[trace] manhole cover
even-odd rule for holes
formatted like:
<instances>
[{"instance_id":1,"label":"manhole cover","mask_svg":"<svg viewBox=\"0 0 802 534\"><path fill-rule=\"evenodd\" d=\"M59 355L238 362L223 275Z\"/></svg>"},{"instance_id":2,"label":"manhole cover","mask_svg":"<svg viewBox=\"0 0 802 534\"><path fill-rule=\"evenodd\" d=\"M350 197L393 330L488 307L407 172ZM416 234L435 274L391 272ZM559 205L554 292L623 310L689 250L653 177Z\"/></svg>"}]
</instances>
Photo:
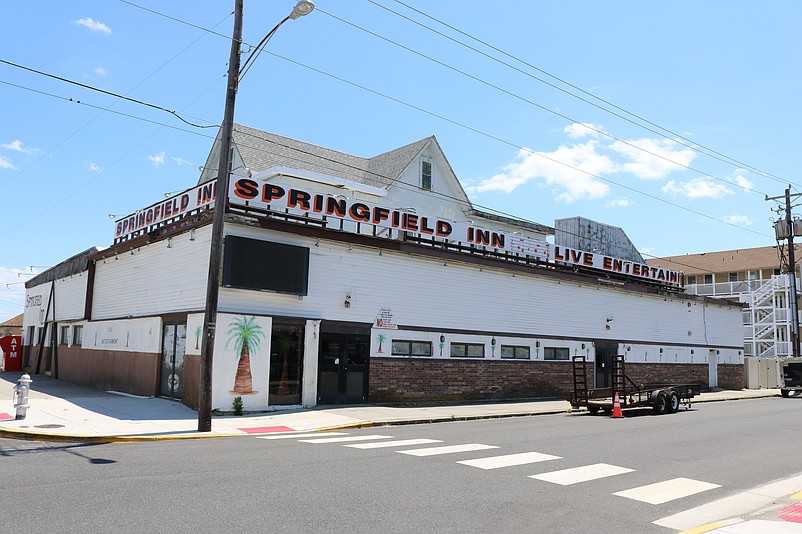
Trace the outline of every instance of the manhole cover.
<instances>
[{"instance_id":1,"label":"manhole cover","mask_svg":"<svg viewBox=\"0 0 802 534\"><path fill-rule=\"evenodd\" d=\"M55 424L44 424L42 425L35 425L34 428L52 429L59 428L63 428L64 426L65 425Z\"/></svg>"}]
</instances>

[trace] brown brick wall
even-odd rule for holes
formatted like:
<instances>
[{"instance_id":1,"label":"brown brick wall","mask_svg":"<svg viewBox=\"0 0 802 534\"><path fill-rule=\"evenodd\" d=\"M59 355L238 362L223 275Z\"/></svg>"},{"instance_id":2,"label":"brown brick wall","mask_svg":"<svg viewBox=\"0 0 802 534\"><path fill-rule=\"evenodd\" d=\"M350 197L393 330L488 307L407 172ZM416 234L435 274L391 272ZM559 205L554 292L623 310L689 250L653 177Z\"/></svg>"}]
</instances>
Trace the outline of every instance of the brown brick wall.
<instances>
[{"instance_id":1,"label":"brown brick wall","mask_svg":"<svg viewBox=\"0 0 802 534\"><path fill-rule=\"evenodd\" d=\"M572 367L569 362L460 360L397 359L375 358L370 363L369 402L374 403L460 401L469 400L480 401L553 397L566 398L573 388Z\"/></svg>"},{"instance_id":2,"label":"brown brick wall","mask_svg":"<svg viewBox=\"0 0 802 534\"><path fill-rule=\"evenodd\" d=\"M697 384L706 387L708 384L708 364L664 364L642 363L627 362L625 370L626 374L631 380L637 384Z\"/></svg>"},{"instance_id":3,"label":"brown brick wall","mask_svg":"<svg viewBox=\"0 0 802 534\"><path fill-rule=\"evenodd\" d=\"M182 397L181 402L191 408L197 410L198 406L199 387L200 377L200 357L193 355L185 355L184 359L182 383Z\"/></svg>"},{"instance_id":4,"label":"brown brick wall","mask_svg":"<svg viewBox=\"0 0 802 534\"><path fill-rule=\"evenodd\" d=\"M151 396L158 394L158 382L159 354L116 351L84 350L79 347L65 347L58 348L58 379L75 384L105 390L111 390L138 395ZM35 361L31 367L35 370Z\"/></svg>"},{"instance_id":5,"label":"brown brick wall","mask_svg":"<svg viewBox=\"0 0 802 534\"><path fill-rule=\"evenodd\" d=\"M718 374L718 387L724 389L743 389L745 386L745 369L743 364L731 365L726 365L718 364L717 368Z\"/></svg>"}]
</instances>

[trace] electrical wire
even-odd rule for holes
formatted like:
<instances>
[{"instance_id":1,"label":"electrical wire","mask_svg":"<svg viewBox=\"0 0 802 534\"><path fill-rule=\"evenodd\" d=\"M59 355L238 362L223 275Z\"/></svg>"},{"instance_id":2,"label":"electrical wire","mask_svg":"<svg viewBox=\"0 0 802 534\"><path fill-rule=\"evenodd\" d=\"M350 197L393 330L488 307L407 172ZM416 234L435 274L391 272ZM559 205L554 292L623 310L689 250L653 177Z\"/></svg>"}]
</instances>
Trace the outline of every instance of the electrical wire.
<instances>
[{"instance_id":1,"label":"electrical wire","mask_svg":"<svg viewBox=\"0 0 802 534\"><path fill-rule=\"evenodd\" d=\"M397 3L470 39L553 79L565 85L630 116L648 125L646 126L586 99L552 83L542 79L465 43L389 8L373 0L366 0L370 3L460 45L566 94L633 124L658 135L670 134L677 143L700 152L710 157L726 163L740 166L764 177L785 183L787 180L780 177L731 157L685 137L678 133L657 124L643 117L579 87L572 83L503 50L400 0L392 0ZM654 131L650 126L660 130ZM676 141L677 138L684 142Z\"/></svg>"}]
</instances>

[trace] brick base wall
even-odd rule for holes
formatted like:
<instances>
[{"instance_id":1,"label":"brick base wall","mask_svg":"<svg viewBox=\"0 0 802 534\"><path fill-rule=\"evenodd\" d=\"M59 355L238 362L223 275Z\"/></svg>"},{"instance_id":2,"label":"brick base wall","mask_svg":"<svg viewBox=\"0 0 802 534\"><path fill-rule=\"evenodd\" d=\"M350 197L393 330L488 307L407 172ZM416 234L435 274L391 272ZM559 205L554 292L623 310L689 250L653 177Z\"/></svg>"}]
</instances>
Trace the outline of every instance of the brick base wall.
<instances>
[{"instance_id":1,"label":"brick base wall","mask_svg":"<svg viewBox=\"0 0 802 534\"><path fill-rule=\"evenodd\" d=\"M635 363L627 362L625 370L626 374L631 380L637 384L697 384L706 387L708 386L708 381L709 373L707 364L663 364Z\"/></svg>"},{"instance_id":2,"label":"brick base wall","mask_svg":"<svg viewBox=\"0 0 802 534\"><path fill-rule=\"evenodd\" d=\"M105 390L111 390L138 395L151 396L158 394L158 372L160 360L160 354L116 351L85 350L78 347L58 347L58 379L75 384Z\"/></svg>"},{"instance_id":3,"label":"brick base wall","mask_svg":"<svg viewBox=\"0 0 802 534\"><path fill-rule=\"evenodd\" d=\"M184 359L182 383L182 395L181 402L185 405L196 410L198 410L200 374L200 357L195 355L185 355Z\"/></svg>"},{"instance_id":4,"label":"brick base wall","mask_svg":"<svg viewBox=\"0 0 802 534\"><path fill-rule=\"evenodd\" d=\"M480 401L553 397L566 398L573 389L572 367L570 362L514 361L492 361L405 359L373 358L370 363L369 398L370 403L417 402L440 402L473 400Z\"/></svg>"},{"instance_id":5,"label":"brick base wall","mask_svg":"<svg viewBox=\"0 0 802 534\"><path fill-rule=\"evenodd\" d=\"M724 389L743 389L745 386L745 369L743 364L731 365L726 365L718 364L717 368L718 374L718 387Z\"/></svg>"}]
</instances>

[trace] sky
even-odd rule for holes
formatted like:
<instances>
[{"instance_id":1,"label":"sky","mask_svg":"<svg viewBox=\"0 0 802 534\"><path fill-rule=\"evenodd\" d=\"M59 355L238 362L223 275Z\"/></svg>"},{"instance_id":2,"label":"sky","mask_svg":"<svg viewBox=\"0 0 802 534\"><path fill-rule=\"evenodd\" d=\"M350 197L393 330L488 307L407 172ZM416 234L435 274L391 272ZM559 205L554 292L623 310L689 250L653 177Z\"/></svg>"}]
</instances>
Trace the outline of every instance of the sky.
<instances>
[{"instance_id":1,"label":"sky","mask_svg":"<svg viewBox=\"0 0 802 534\"><path fill-rule=\"evenodd\" d=\"M238 123L367 158L434 134L475 206L548 225L560 218L580 216L622 228L645 258L773 245L776 202L764 198L802 190L798 166L802 84L802 2L726 0L657 2L584 0L499 3L482 0L317 0L315 12L282 25L240 81L235 114ZM4 26L0 41L0 322L22 312L25 279L93 246L110 246L114 235L114 220L195 184L222 118L234 1L214 0L67 1L3 2ZM294 0L245 0L242 57L244 62L262 38L294 8Z\"/></svg>"}]
</instances>

